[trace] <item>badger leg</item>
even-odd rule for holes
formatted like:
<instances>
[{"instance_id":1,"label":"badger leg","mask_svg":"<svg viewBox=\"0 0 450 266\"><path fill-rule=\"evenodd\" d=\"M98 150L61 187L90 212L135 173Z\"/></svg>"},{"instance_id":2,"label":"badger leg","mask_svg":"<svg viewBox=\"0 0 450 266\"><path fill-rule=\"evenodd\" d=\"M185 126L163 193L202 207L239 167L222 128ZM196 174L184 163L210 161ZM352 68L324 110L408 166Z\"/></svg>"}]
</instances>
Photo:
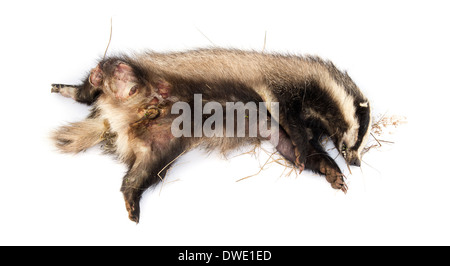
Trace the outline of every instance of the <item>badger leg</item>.
<instances>
[{"instance_id":1,"label":"badger leg","mask_svg":"<svg viewBox=\"0 0 450 266\"><path fill-rule=\"evenodd\" d=\"M102 140L101 136L105 130L104 124L102 120L98 118L89 118L83 121L69 124L61 127L54 132L51 137L53 140L57 148L63 152L68 153L77 153L85 150L101 142Z\"/></svg>"},{"instance_id":2,"label":"badger leg","mask_svg":"<svg viewBox=\"0 0 450 266\"><path fill-rule=\"evenodd\" d=\"M54 93L60 93L62 96L74 99L75 100L76 100L77 94L77 92L80 88L80 86L76 85L58 84L52 84L51 87L52 87L51 92Z\"/></svg>"},{"instance_id":3,"label":"badger leg","mask_svg":"<svg viewBox=\"0 0 450 266\"><path fill-rule=\"evenodd\" d=\"M308 147L308 152L306 164L306 167L314 172L325 175L326 179L331 185L334 189L341 189L345 194L348 188L344 181L344 176L336 162L331 158L320 143L323 136L327 136L327 132L326 128L320 119L308 118L305 123L308 129L309 138Z\"/></svg>"},{"instance_id":4,"label":"badger leg","mask_svg":"<svg viewBox=\"0 0 450 266\"><path fill-rule=\"evenodd\" d=\"M301 109L301 102L294 100L289 100L285 102L285 109L280 110L280 141L277 147L281 154L297 166L301 171L305 169L305 165L307 152L307 143L308 145L306 128L304 122L299 114ZM278 146L283 147L280 150ZM283 133L286 139L284 140Z\"/></svg>"},{"instance_id":5,"label":"badger leg","mask_svg":"<svg viewBox=\"0 0 450 266\"><path fill-rule=\"evenodd\" d=\"M139 222L140 211L140 207L139 202L142 194L146 188L158 182L158 178L152 173L151 162L149 158L142 160L145 158L137 158L125 176L124 176L121 188L121 192L123 193L125 204L129 219L137 223Z\"/></svg>"},{"instance_id":6,"label":"badger leg","mask_svg":"<svg viewBox=\"0 0 450 266\"><path fill-rule=\"evenodd\" d=\"M303 137L299 136L294 140L289 136L287 134L281 127L279 136L278 143L275 148L281 155L297 167L299 168L300 172L305 169L305 165L307 153L306 145L304 141Z\"/></svg>"},{"instance_id":7,"label":"badger leg","mask_svg":"<svg viewBox=\"0 0 450 266\"><path fill-rule=\"evenodd\" d=\"M336 162L332 159L320 145L316 140L312 139L309 143L308 148L308 152L306 162L306 168L311 170L314 172L324 175L326 179L331 185L335 189L339 189L346 193L348 188L344 180L344 176Z\"/></svg>"},{"instance_id":8,"label":"badger leg","mask_svg":"<svg viewBox=\"0 0 450 266\"><path fill-rule=\"evenodd\" d=\"M302 138L301 142L303 146L296 146L294 142L281 127L280 131L278 143L276 147L277 151L288 160L301 169L299 170L307 169L319 174L324 175L326 179L334 189L340 189L344 192L347 192L347 187L344 181L343 176L337 164L326 152L320 144L318 140L321 135L316 130L312 130L314 135L312 137L306 144ZM300 159L302 161L302 155L304 156L305 160L303 165L298 165ZM311 137L305 133L304 138Z\"/></svg>"},{"instance_id":9,"label":"badger leg","mask_svg":"<svg viewBox=\"0 0 450 266\"><path fill-rule=\"evenodd\" d=\"M152 152L150 148L145 152L141 145L141 152L135 155L133 162L129 167L129 170L123 179L121 190L123 194L128 215L130 220L138 223L140 215L140 200L143 193L146 189L156 184L164 178L167 172L176 158L185 151L184 147L186 147L181 139L177 139L177 141L173 141L163 152L157 151Z\"/></svg>"},{"instance_id":10,"label":"badger leg","mask_svg":"<svg viewBox=\"0 0 450 266\"><path fill-rule=\"evenodd\" d=\"M78 102L90 105L95 102L95 101L101 93L100 89L92 87L90 83L87 81L80 85L55 84L51 84L51 93L58 93L65 97L71 98Z\"/></svg>"},{"instance_id":11,"label":"badger leg","mask_svg":"<svg viewBox=\"0 0 450 266\"><path fill-rule=\"evenodd\" d=\"M51 90L52 93L58 93L65 97L71 98L78 102L83 103L90 105L96 100L101 93L100 87L103 81L103 72L101 69L99 64L96 68L92 69L90 74L85 80L82 84L78 85L56 84L51 85L52 89Z\"/></svg>"},{"instance_id":12,"label":"badger leg","mask_svg":"<svg viewBox=\"0 0 450 266\"><path fill-rule=\"evenodd\" d=\"M293 164L296 164L297 157L298 151L296 153L296 148L293 143L292 141L283 128L279 128L279 135L278 142L275 148L281 155Z\"/></svg>"}]
</instances>

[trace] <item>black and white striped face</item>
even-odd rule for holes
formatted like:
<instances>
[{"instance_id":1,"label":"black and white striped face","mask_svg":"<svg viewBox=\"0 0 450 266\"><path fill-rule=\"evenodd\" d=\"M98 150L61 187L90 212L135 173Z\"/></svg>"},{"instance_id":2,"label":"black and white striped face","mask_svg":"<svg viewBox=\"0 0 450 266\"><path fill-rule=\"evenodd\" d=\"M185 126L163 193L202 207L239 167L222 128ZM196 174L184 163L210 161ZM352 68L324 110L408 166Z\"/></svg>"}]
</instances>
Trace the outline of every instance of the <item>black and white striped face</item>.
<instances>
[{"instance_id":1,"label":"black and white striped face","mask_svg":"<svg viewBox=\"0 0 450 266\"><path fill-rule=\"evenodd\" d=\"M371 118L370 107L368 102L364 102L358 104L355 109L355 123L343 134L342 140L338 141L338 148L340 152L343 156L348 164L357 166L361 166L361 154L367 142L368 138L370 134L371 126Z\"/></svg>"}]
</instances>

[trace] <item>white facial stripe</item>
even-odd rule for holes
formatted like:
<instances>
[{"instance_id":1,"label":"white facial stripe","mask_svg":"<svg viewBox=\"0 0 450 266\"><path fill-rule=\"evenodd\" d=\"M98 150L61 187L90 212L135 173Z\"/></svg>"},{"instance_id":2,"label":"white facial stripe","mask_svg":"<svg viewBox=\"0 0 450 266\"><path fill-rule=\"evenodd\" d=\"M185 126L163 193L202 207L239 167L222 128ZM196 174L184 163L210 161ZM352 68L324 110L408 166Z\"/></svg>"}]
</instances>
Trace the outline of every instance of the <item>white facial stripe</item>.
<instances>
[{"instance_id":1,"label":"white facial stripe","mask_svg":"<svg viewBox=\"0 0 450 266\"><path fill-rule=\"evenodd\" d=\"M358 138L358 130L359 128L357 124L353 124L347 132L345 132L343 138L345 144L346 142L347 147L350 148L354 146Z\"/></svg>"},{"instance_id":2,"label":"white facial stripe","mask_svg":"<svg viewBox=\"0 0 450 266\"><path fill-rule=\"evenodd\" d=\"M329 75L327 71L321 71L317 68L317 79L322 83L321 87L326 89L328 93L333 99L337 103L338 107L342 114L345 120L350 127L346 133L347 137L344 136L344 141L350 141L346 144L350 147L355 143L357 139L358 127L358 121L355 116L356 110L354 104L354 98L346 92L344 88L340 85Z\"/></svg>"}]
</instances>

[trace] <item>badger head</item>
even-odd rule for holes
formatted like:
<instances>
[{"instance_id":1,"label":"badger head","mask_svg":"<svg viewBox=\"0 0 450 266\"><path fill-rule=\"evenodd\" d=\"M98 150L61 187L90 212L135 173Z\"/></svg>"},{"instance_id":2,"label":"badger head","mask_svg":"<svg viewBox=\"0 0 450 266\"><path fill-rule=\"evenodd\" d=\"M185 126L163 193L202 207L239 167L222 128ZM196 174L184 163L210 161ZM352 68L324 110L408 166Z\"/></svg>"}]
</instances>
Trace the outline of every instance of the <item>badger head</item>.
<instances>
[{"instance_id":1,"label":"badger head","mask_svg":"<svg viewBox=\"0 0 450 266\"><path fill-rule=\"evenodd\" d=\"M355 118L353 124L349 126L347 130L341 136L336 139L335 144L342 155L348 164L357 166L361 166L361 154L367 142L368 138L370 134L371 126L371 114L368 100L364 102L356 103L355 106Z\"/></svg>"}]
</instances>

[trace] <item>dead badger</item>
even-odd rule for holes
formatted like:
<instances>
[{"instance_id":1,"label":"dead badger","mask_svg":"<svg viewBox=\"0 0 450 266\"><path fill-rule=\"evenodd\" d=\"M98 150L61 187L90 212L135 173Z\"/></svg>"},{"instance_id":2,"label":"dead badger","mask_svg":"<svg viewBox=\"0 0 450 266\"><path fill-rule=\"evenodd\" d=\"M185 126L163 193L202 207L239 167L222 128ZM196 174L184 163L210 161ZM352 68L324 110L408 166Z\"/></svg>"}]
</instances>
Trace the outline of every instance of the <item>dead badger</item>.
<instances>
[{"instance_id":1,"label":"dead badger","mask_svg":"<svg viewBox=\"0 0 450 266\"><path fill-rule=\"evenodd\" d=\"M130 220L139 222L139 202L142 192L162 179L174 160L185 151L200 145L208 149L218 148L225 152L238 146L263 140L271 140L273 136L261 134L229 137L223 135L210 137L194 134L195 128L189 130L194 133L175 137L172 132L174 120L181 115L171 109L179 102L194 108L196 94L200 95L203 108L210 101L224 106L229 102L266 103L268 117L272 115L271 103L278 103L278 113L276 121L279 125L277 140L274 144L279 153L301 170L308 169L325 176L332 187L346 192L347 188L338 165L327 153L321 145L321 138L329 136L349 164L360 166L362 152L370 131L370 107L367 99L347 74L340 71L330 62L311 56L298 56L219 49L205 49L176 53L158 53L150 52L138 55L106 58L99 63L81 85L52 84L52 91L93 106L92 111L87 119L61 127L52 136L58 148L66 153L78 153L104 141L106 148L129 166L121 186ZM209 116L203 113L201 122L206 122ZM248 134L250 125L245 127Z\"/></svg>"}]
</instances>

